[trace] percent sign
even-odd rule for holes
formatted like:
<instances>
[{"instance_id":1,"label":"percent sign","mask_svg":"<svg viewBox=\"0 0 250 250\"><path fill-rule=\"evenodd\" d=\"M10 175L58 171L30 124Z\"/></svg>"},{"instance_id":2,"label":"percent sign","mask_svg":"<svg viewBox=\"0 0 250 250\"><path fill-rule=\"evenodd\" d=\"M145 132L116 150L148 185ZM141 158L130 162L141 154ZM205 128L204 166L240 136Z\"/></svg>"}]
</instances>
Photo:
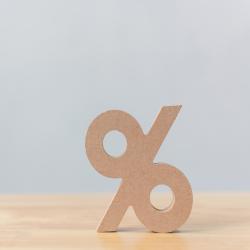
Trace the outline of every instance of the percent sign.
<instances>
[{"instance_id":1,"label":"percent sign","mask_svg":"<svg viewBox=\"0 0 250 250\"><path fill-rule=\"evenodd\" d=\"M99 115L91 124L87 132L86 139L86 153L91 163L98 172L105 176L116 178L122 178L121 184L109 207L99 225L97 231L101 232L116 231L121 220L129 206L132 206L136 215L143 224L150 230L154 232L172 232L181 226L187 219L191 211L193 199L192 194L192 190L188 180L182 172L174 167L164 163L154 163L153 161L170 128L178 114L181 106L168 106L162 108L151 128L148 134L144 134L136 119L127 113L119 110L110 110ZM104 138L107 133L114 130L117 130L125 135L127 142L127 147L125 153L119 157L113 157L104 151L103 142ZM174 198L170 206L164 210L160 210L151 205L150 198L150 193L155 186L164 184L170 187L174 196Z\"/></svg>"}]
</instances>

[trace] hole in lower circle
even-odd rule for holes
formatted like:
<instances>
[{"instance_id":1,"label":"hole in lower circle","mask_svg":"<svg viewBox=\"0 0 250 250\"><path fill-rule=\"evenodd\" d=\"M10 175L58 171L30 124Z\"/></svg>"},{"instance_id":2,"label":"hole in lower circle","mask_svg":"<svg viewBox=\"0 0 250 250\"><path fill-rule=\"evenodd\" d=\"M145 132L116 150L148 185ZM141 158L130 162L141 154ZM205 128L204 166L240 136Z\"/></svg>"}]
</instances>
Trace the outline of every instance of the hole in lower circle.
<instances>
[{"instance_id":1,"label":"hole in lower circle","mask_svg":"<svg viewBox=\"0 0 250 250\"><path fill-rule=\"evenodd\" d=\"M172 204L174 200L174 196L172 190L166 185L156 185L151 191L150 196L150 200L152 205L155 209L163 211L169 209Z\"/></svg>"},{"instance_id":2,"label":"hole in lower circle","mask_svg":"<svg viewBox=\"0 0 250 250\"><path fill-rule=\"evenodd\" d=\"M118 157L124 154L126 150L127 146L127 141L125 136L120 132L116 130L112 130L106 134L103 141L103 145L104 149L109 155L114 157Z\"/></svg>"}]
</instances>

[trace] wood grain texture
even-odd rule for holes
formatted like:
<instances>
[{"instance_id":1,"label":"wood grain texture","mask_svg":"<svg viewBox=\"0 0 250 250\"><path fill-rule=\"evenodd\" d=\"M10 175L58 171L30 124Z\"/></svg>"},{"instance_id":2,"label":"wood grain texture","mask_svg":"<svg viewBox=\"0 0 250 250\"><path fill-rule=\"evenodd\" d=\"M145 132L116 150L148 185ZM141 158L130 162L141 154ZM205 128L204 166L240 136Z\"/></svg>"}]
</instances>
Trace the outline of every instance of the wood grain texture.
<instances>
[{"instance_id":1,"label":"wood grain texture","mask_svg":"<svg viewBox=\"0 0 250 250\"><path fill-rule=\"evenodd\" d=\"M97 233L95 229L105 209L112 198L113 194L93 194L71 195L46 195L29 196L0 195L0 249L20 249L41 249L45 250L52 249L105 249L109 250L118 249L176 249L174 250L197 249L237 249L246 250L250 249L250 193L203 193L194 195L194 206L190 217L186 223L176 233L152 233L147 231L143 225L139 222L131 209L128 210L122 221L118 232L114 233Z\"/></svg>"}]
</instances>

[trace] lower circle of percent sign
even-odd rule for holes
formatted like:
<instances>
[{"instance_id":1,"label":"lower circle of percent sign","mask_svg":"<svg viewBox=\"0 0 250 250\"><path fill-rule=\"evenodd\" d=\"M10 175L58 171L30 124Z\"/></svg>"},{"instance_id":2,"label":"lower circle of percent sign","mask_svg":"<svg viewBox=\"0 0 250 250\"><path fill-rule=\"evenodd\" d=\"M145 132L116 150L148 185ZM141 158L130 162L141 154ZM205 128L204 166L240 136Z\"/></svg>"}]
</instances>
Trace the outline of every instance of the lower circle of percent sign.
<instances>
[{"instance_id":1,"label":"lower circle of percent sign","mask_svg":"<svg viewBox=\"0 0 250 250\"><path fill-rule=\"evenodd\" d=\"M113 178L122 178L121 184L118 190L97 229L98 232L107 232L116 231L119 224L129 206L132 206L138 219L150 230L154 232L173 232L185 222L190 214L192 207L193 200L192 191L189 181L181 171L175 167L165 163L154 163L153 161L172 124L176 118L181 106L168 106L162 108L151 128L148 134L144 134L136 119L129 114L125 112L117 110L110 110L99 115L90 125L87 132L85 145L88 158L91 163L98 172L105 176ZM127 147L125 153L119 157L113 157L105 152L103 145L103 140L106 134L114 130L119 131L125 135L127 142ZM152 206L150 199L150 193L156 185L166 185L171 188L174 198L170 206L164 210L160 210Z\"/></svg>"}]
</instances>

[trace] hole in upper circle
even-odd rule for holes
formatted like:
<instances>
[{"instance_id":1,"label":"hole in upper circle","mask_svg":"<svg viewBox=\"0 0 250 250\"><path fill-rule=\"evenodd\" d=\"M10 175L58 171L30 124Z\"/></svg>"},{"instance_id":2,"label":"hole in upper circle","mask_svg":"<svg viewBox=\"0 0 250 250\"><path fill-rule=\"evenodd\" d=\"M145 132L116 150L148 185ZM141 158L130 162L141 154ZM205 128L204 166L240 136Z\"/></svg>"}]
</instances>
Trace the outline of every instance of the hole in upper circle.
<instances>
[{"instance_id":1,"label":"hole in upper circle","mask_svg":"<svg viewBox=\"0 0 250 250\"><path fill-rule=\"evenodd\" d=\"M116 130L114 130L107 133L104 138L103 143L104 150L110 155L114 157L118 157L124 154L126 150L127 146L127 141L125 136L120 132Z\"/></svg>"},{"instance_id":2,"label":"hole in upper circle","mask_svg":"<svg viewBox=\"0 0 250 250\"><path fill-rule=\"evenodd\" d=\"M172 190L166 185L156 185L151 191L150 196L150 200L153 207L158 210L164 211L169 209L174 201L174 196Z\"/></svg>"}]
</instances>

